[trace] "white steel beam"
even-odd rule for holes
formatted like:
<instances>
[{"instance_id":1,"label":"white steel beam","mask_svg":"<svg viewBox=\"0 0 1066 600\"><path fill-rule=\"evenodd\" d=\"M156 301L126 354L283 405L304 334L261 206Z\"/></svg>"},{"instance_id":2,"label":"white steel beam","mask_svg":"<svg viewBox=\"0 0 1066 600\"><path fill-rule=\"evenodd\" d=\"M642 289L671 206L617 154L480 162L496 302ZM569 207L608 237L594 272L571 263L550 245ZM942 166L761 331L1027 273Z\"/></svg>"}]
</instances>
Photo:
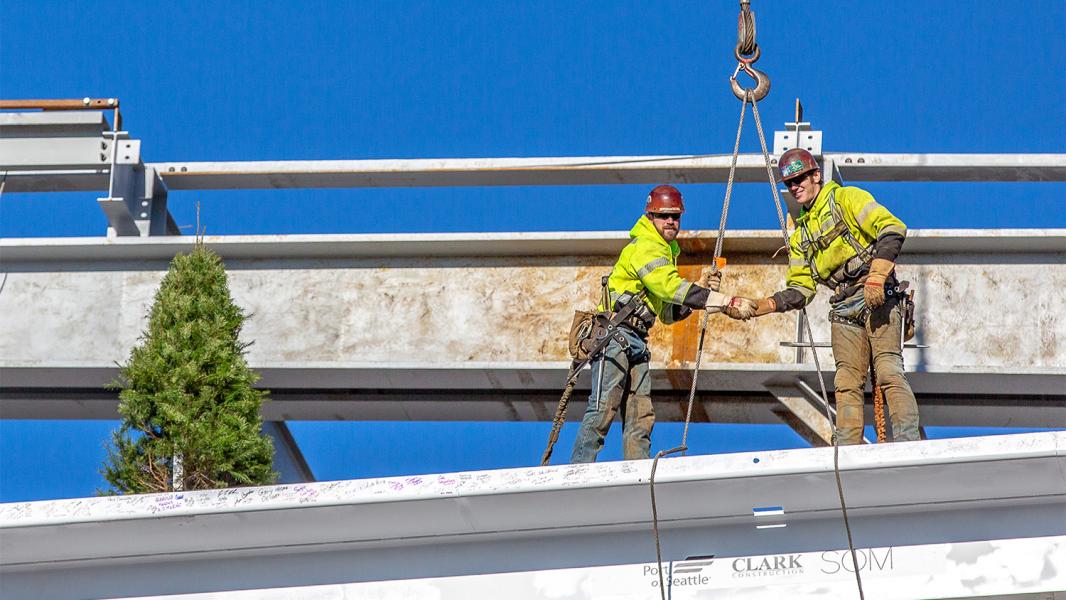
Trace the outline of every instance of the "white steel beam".
<instances>
[{"instance_id":1,"label":"white steel beam","mask_svg":"<svg viewBox=\"0 0 1066 600\"><path fill-rule=\"evenodd\" d=\"M684 156L645 156L447 159L206 162L169 162L153 164L170 189L261 189L318 188L543 185L576 185L726 182L731 159L730 155L692 155ZM827 153L824 158L834 160L847 181L1066 181L1066 154L923 154ZM766 181L765 165L761 154L743 154L738 158L736 180L742 182Z\"/></svg>"},{"instance_id":2,"label":"white steel beam","mask_svg":"<svg viewBox=\"0 0 1066 600\"><path fill-rule=\"evenodd\" d=\"M629 239L625 231L578 231L574 232L537 232L334 234L205 236L205 243L226 260L260 259L397 258L428 257L527 257L536 256L569 257L576 263L581 258L614 256ZM161 236L106 239L98 237L24 238L0 238L0 269L16 267L19 263L30 262L43 266L56 261L98 262L170 260L177 253L191 251L197 242L194 237ZM1066 262L1061 256L1066 246L1066 229L913 229L908 231L904 254L1044 254L1047 261ZM781 233L775 230L729 230L723 242L725 254L771 255L781 246ZM709 254L715 246L716 230L689 230L681 233L678 240L683 256Z\"/></svg>"},{"instance_id":3,"label":"white steel beam","mask_svg":"<svg viewBox=\"0 0 1066 600\"><path fill-rule=\"evenodd\" d=\"M592 233L535 233L206 237L205 243L225 259L235 300L253 315L241 334L251 341L247 360L263 377L261 385L286 395L270 405L268 419L548 420L567 365L565 338L572 309L592 303L598 278L608 269L627 238L623 232ZM918 291L919 342L928 347L904 351L910 381L923 401L936 401L938 417L929 423L1011 426L1062 426L1066 321L1057 318L1048 290L1066 286L1064 230L916 231L910 232L899 269ZM0 414L13 418L101 418L113 414L113 398L98 396L143 330L145 312L172 255L192 249L192 237L126 239L0 239L0 269L5 277L0 307ZM712 420L767 423L769 398L765 386L794 385L796 375L816 382L812 364L795 365L792 350L779 344L794 339L795 330L787 315L772 315L748 324L716 317L700 379L700 393L765 398L748 411L736 408L744 402L701 399ZM696 318L652 330L653 382L663 420L680 419L675 394L689 388L698 332ZM731 261L725 276L738 293L769 293L782 286L785 264L771 257L780 242L776 232L731 232L725 246ZM680 239L687 261L679 269L693 279L715 243L710 232L693 232ZM815 341L829 340L824 292L811 308ZM1035 306L1040 320L1011 309L1016 301ZM375 392L405 395L401 402L370 398ZM833 364L829 350L818 353L827 369ZM959 397L955 404L940 402L948 395Z\"/></svg>"},{"instance_id":4,"label":"white steel beam","mask_svg":"<svg viewBox=\"0 0 1066 600\"><path fill-rule=\"evenodd\" d=\"M1066 600L1066 584L1066 572L1040 566L1066 563L1066 536L1047 536L942 544L926 544L854 549L866 596L899 600L960 600L967 597L988 600ZM387 581L244 589L181 595L180 600L316 600L350 598L408 598L414 589L423 597L438 600L463 600L500 597L498 590L507 590L507 600L542 600L546 598L609 598L613 600L651 600L657 597L658 565L653 561L637 563L563 569L524 570L469 576L406 578ZM779 600L786 597L813 600L834 600L857 597L858 592L849 551L842 549L819 552L782 553L722 558L699 556L663 563L664 583L670 600L704 600L708 598L743 598L747 600ZM151 595L125 600L179 600L172 596Z\"/></svg>"},{"instance_id":5,"label":"white steel beam","mask_svg":"<svg viewBox=\"0 0 1066 600\"><path fill-rule=\"evenodd\" d=\"M121 597L458 576L655 562L649 495L650 460L644 460L246 488L62 500L0 505L0 595L7 597ZM1066 535L1066 477L1063 470L1066 432L841 447L840 466L856 548L963 543ZM711 555L720 560L753 555L840 551L847 548L833 472L832 448L666 458L658 464L655 487L664 557L666 563ZM777 507L782 528L760 529L757 508ZM1041 556L1034 556L1031 573L1047 571ZM964 554L957 562L973 562L979 555ZM650 586L641 598L656 596Z\"/></svg>"},{"instance_id":6,"label":"white steel beam","mask_svg":"<svg viewBox=\"0 0 1066 600\"><path fill-rule=\"evenodd\" d=\"M583 185L668 183L715 183L727 180L729 155L686 155L682 156L629 156L512 158L250 161L224 162L158 162L145 165L156 169L169 189L185 190L494 186ZM834 160L842 175L850 182L873 181L951 181L1066 182L1066 154L928 154L826 153L825 158ZM0 162L0 176L6 176L8 192L50 191L94 191L106 189L108 169L97 160L50 171L21 164ZM761 154L742 154L738 160L736 180L740 182L765 182L766 174Z\"/></svg>"}]
</instances>

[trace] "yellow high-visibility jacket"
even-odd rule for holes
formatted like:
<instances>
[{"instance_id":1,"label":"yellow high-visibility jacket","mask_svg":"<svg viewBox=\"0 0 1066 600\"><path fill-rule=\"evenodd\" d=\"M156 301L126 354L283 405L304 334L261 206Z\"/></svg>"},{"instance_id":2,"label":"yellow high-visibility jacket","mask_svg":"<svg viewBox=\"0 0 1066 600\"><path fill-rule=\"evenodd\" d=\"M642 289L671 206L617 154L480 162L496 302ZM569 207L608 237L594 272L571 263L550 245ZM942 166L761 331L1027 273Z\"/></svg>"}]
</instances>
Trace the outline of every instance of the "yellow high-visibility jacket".
<instances>
[{"instance_id":1,"label":"yellow high-visibility jacket","mask_svg":"<svg viewBox=\"0 0 1066 600\"><path fill-rule=\"evenodd\" d=\"M874 257L884 258L894 262L906 235L906 225L880 204L867 191L854 187L843 187L832 181L825 184L809 209L804 209L797 220L797 226L789 241L789 266L786 278L787 290L794 290L802 295L804 306L812 301L816 293L816 282L831 285L840 282L831 279L835 274L840 277L839 269L863 251L870 253L865 256L866 261ZM842 234L825 243L838 223L842 219L852 239ZM800 307L792 303L778 299L778 310ZM836 205L835 215L831 203ZM856 260L849 264L849 271Z\"/></svg>"},{"instance_id":2,"label":"yellow high-visibility jacket","mask_svg":"<svg viewBox=\"0 0 1066 600\"><path fill-rule=\"evenodd\" d=\"M668 324L687 317L690 311L681 307L694 283L681 277L676 266L680 250L676 241L667 243L646 216L641 216L630 232L631 241L622 251L612 270L608 284L612 303L622 294L627 292L635 294L647 289L644 302L661 321ZM610 310L613 308L600 306L600 310Z\"/></svg>"}]
</instances>

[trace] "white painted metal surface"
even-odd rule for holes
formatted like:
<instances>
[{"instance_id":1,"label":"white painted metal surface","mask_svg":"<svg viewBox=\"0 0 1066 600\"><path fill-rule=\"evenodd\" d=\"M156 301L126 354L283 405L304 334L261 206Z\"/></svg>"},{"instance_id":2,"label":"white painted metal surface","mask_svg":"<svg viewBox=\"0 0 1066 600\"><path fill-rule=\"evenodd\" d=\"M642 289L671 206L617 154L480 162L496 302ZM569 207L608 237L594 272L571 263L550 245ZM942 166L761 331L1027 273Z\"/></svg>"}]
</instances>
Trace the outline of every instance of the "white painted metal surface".
<instances>
[{"instance_id":1,"label":"white painted metal surface","mask_svg":"<svg viewBox=\"0 0 1066 600\"><path fill-rule=\"evenodd\" d=\"M325 585L644 564L655 558L648 495L649 460L224 490L0 505L0 589L6 597L115 597ZM877 548L1066 536L1066 432L904 443L841 449L841 467L857 548ZM663 459L656 484L666 561L713 554L718 559L773 554L837 552L846 547L833 480L831 448ZM778 505L784 509L786 528L757 530L752 508Z\"/></svg>"},{"instance_id":2,"label":"white painted metal surface","mask_svg":"<svg viewBox=\"0 0 1066 600\"><path fill-rule=\"evenodd\" d=\"M333 258L372 257L382 258L447 257L614 256L628 239L628 233L621 231L585 231L581 232L510 232L458 233L253 235L205 236L205 243L225 259ZM192 236L114 238L96 237L29 238L0 238L0 265L24 262L79 261L170 260L177 252L189 252L196 243ZM960 253L985 254L1020 254L1033 253L1059 255L1066 253L1066 229L923 229L908 231L905 254ZM781 246L781 236L778 230L729 230L723 244L727 253L772 254ZM684 254L700 253L707 245L713 247L716 231L690 230L682 233L679 239ZM1058 255L1059 263L1066 262L1066 258Z\"/></svg>"},{"instance_id":3,"label":"white painted metal surface","mask_svg":"<svg viewBox=\"0 0 1066 600\"><path fill-rule=\"evenodd\" d=\"M385 187L531 185L569 185L659 183L666 182L699 183L727 181L731 155L690 155L678 156L566 157L374 160L202 162L152 163L171 189L230 189L336 187ZM926 154L826 153L825 158L835 160L843 176L849 181L1066 181L1066 154ZM743 154L738 157L736 180L742 182L766 181L766 169L762 154Z\"/></svg>"},{"instance_id":4,"label":"white painted metal surface","mask_svg":"<svg viewBox=\"0 0 1066 600\"><path fill-rule=\"evenodd\" d=\"M993 600L1060 600L1066 597L1066 572L1056 566L1066 564L1066 536L858 549L856 557L865 597L871 600L918 600L982 598ZM406 600L461 600L505 597L511 600L541 600L547 598L633 600L653 600L660 598L657 562L638 564L377 582L167 595L168 600L335 600L351 598L402 598ZM710 558L667 562L663 568L667 597L676 600L715 598L754 600L772 600L814 598L836 600L859 597L849 552L835 551L794 553L720 559ZM134 599L162 598L154 595Z\"/></svg>"},{"instance_id":5,"label":"white painted metal surface","mask_svg":"<svg viewBox=\"0 0 1066 600\"><path fill-rule=\"evenodd\" d=\"M148 163L144 166L157 171L170 189L254 189L542 185L579 185L725 182L728 174L730 155L716 155L423 159L333 160L203 162L180 161ZM852 182L869 181L1066 181L1066 154L929 154L825 153L824 158L835 161L843 177ZM65 171L46 172L22 161L4 161L0 152L0 174L8 176L9 191L85 191L105 189L108 169L94 159L75 164L64 163ZM743 154L738 157L736 180L740 182L766 181L765 165L760 154ZM12 146L5 154L15 156L18 150Z\"/></svg>"}]
</instances>

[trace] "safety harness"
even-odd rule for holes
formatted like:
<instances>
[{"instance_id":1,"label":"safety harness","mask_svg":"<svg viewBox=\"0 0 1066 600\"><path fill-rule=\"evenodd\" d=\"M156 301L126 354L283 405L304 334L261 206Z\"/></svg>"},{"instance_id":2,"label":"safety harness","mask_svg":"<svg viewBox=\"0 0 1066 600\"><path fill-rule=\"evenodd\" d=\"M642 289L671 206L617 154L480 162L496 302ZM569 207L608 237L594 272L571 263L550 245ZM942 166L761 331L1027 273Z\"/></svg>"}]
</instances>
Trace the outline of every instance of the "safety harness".
<instances>
[{"instance_id":1,"label":"safety harness","mask_svg":"<svg viewBox=\"0 0 1066 600\"><path fill-rule=\"evenodd\" d=\"M835 201L835 188L829 192L828 202L833 225L829 230L817 237L813 235L806 223L800 225L801 242L800 247L815 282L834 289L841 285L855 280L865 275L873 258L874 242L863 247L852 233L844 218L841 210ZM843 237L857 254L847 260L827 278L822 278L815 265L814 258L817 251L825 251L838 237Z\"/></svg>"},{"instance_id":2,"label":"safety harness","mask_svg":"<svg viewBox=\"0 0 1066 600\"><path fill-rule=\"evenodd\" d=\"M864 328L871 313L860 295L873 258L875 241L863 247L856 238L844 219L842 210L835 201L835 189L829 191L828 203L831 217L831 225L826 232L816 237L805 222L799 225L801 240L799 245L813 280L817 283L833 289L834 293L830 298L831 307L828 318L832 323L841 323ZM855 255L849 258L826 278L821 276L815 264L816 252L827 250L834 241L841 237L854 249ZM899 282L893 273L886 282L885 293L888 298L887 302L903 302L904 317L903 330L908 333L905 340L913 336L914 318L913 291L907 292L908 282Z\"/></svg>"},{"instance_id":3,"label":"safety harness","mask_svg":"<svg viewBox=\"0 0 1066 600\"><path fill-rule=\"evenodd\" d=\"M585 366L598 358L602 360L605 355L605 348L612 341L616 341L625 351L631 346L620 329L623 325L633 327L632 322L637 318L643 325L643 320L638 314L642 307L647 311L647 305L643 302L646 291L642 290L635 294L622 294L629 297L624 303L620 298L613 304L617 311L576 311L569 338L569 349L573 359L569 369L567 379L553 418L553 423L548 442L542 455L541 466L549 464L553 451L566 416L568 404L579 375ZM608 287L608 277L601 277L601 306L607 307L611 296ZM647 333L646 326L643 335Z\"/></svg>"}]
</instances>

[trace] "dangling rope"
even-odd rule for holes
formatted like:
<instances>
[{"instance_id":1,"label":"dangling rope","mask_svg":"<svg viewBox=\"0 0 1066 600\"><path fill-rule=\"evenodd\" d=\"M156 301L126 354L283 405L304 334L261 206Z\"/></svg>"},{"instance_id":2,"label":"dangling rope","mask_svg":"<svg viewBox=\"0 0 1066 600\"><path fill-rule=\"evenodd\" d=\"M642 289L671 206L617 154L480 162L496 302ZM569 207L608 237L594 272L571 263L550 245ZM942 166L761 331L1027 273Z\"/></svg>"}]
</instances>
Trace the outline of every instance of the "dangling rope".
<instances>
[{"instance_id":1,"label":"dangling rope","mask_svg":"<svg viewBox=\"0 0 1066 600\"><path fill-rule=\"evenodd\" d=\"M877 380L875 370L871 359L870 375L873 399L875 428L877 443L886 443L888 440L887 435L884 394Z\"/></svg>"},{"instance_id":2,"label":"dangling rope","mask_svg":"<svg viewBox=\"0 0 1066 600\"><path fill-rule=\"evenodd\" d=\"M545 466L549 464L553 451L554 447L558 440L559 435L566 418L566 413L571 396L577 382L575 365L573 362L569 368L565 387L553 417L553 422L546 447L542 454L540 465Z\"/></svg>"},{"instance_id":3,"label":"dangling rope","mask_svg":"<svg viewBox=\"0 0 1066 600\"><path fill-rule=\"evenodd\" d=\"M745 118L747 103L742 104L736 136L730 166L715 247L711 263L711 269L717 271L722 252L727 220L739 151L739 146ZM705 311L701 319L694 370L690 390L682 439L680 446L682 454L687 453L687 437L691 418L703 351L706 331L710 315L710 311Z\"/></svg>"},{"instance_id":4,"label":"dangling rope","mask_svg":"<svg viewBox=\"0 0 1066 600\"><path fill-rule=\"evenodd\" d=\"M681 444L675 448L657 453L653 460L649 482L659 581L659 588L662 600L666 600L657 507L655 495L655 477L659 460L663 457L678 453L687 454L687 437L691 420L710 312L706 310L701 319L695 362L688 400ZM753 16L748 9L746 0L742 0L741 4L743 9L738 20L738 41L735 51L738 61L738 66L731 79L731 83L737 90L736 75L743 69L756 79L759 98L765 97L769 90L769 78L749 65L758 59L758 47L754 40L754 21ZM719 269L734 181L749 94L745 91L742 103L732 155L718 231L710 268L714 272ZM746 61L740 57L753 51L756 55Z\"/></svg>"}]
</instances>

